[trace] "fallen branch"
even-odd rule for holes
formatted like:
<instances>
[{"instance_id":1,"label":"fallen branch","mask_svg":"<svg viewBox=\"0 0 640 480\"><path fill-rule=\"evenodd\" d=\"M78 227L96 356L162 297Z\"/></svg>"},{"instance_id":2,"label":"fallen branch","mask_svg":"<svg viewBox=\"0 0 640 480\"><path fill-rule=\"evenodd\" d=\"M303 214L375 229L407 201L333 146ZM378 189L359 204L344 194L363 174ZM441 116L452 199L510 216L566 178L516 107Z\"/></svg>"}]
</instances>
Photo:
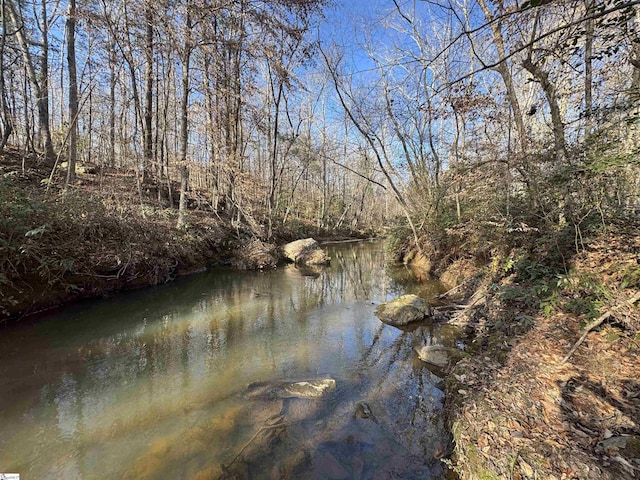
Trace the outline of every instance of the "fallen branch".
<instances>
[{"instance_id":1,"label":"fallen branch","mask_svg":"<svg viewBox=\"0 0 640 480\"><path fill-rule=\"evenodd\" d=\"M615 306L586 326L583 334L577 342L576 342L562 361L561 364L565 364L568 360L582 343L583 343L587 336L591 331L599 326L610 317L618 310L628 305L633 306L634 303L640 300L640 292L638 292L628 300Z\"/></svg>"},{"instance_id":2,"label":"fallen branch","mask_svg":"<svg viewBox=\"0 0 640 480\"><path fill-rule=\"evenodd\" d=\"M434 310L439 311L450 311L461 310L465 309L469 305L463 304L449 304L445 305L433 307Z\"/></svg>"},{"instance_id":3,"label":"fallen branch","mask_svg":"<svg viewBox=\"0 0 640 480\"><path fill-rule=\"evenodd\" d=\"M369 241L375 239L373 238L366 238L362 239L358 238L358 239L336 240L332 240L324 241L320 242L320 245L331 245L340 244L353 243L364 242Z\"/></svg>"},{"instance_id":4,"label":"fallen branch","mask_svg":"<svg viewBox=\"0 0 640 480\"><path fill-rule=\"evenodd\" d=\"M468 278L458 285L445 292L436 296L437 299L441 299L446 297L455 291L459 289L464 285L474 278L473 276Z\"/></svg>"}]
</instances>

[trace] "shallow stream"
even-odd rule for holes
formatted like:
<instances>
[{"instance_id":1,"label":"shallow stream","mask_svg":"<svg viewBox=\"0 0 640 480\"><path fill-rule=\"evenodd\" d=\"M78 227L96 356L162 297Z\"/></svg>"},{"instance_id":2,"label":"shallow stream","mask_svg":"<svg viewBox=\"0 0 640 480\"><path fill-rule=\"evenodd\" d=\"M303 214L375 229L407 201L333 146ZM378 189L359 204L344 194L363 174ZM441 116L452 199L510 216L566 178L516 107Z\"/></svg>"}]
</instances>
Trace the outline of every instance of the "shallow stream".
<instances>
[{"instance_id":1,"label":"shallow stream","mask_svg":"<svg viewBox=\"0 0 640 480\"><path fill-rule=\"evenodd\" d=\"M455 345L457 333L447 328L421 327L410 333L383 324L373 315L377 304L410 291L428 299L440 292L442 286L433 282L418 283L414 275L402 267L389 269L380 243L362 243L327 247L332 258L331 267L302 270L290 265L273 271L244 273L219 268L160 287L120 294L112 298L82 302L36 320L0 329L0 472L21 473L21 480L129 478L134 479L299 478L444 478L443 467L437 459L449 446L441 411L443 398L438 379L416 356L413 347L425 344ZM250 383L318 379L335 378L336 388L321 399L271 398L246 395Z\"/></svg>"}]
</instances>

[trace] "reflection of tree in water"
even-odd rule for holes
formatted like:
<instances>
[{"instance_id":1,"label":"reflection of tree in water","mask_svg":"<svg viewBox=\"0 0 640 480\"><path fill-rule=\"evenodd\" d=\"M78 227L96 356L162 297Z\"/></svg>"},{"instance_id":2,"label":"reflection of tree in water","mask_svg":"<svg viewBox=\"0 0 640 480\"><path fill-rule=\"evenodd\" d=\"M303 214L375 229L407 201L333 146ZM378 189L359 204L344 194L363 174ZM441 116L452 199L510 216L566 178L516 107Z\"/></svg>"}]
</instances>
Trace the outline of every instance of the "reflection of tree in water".
<instances>
[{"instance_id":1,"label":"reflection of tree in water","mask_svg":"<svg viewBox=\"0 0 640 480\"><path fill-rule=\"evenodd\" d=\"M135 466L137 472L149 471L145 478L162 477L162 467L170 463L179 477L194 462L216 467L229 459L229 451L242 445L266 419L273 406L246 405L238 396L249 382L314 373L323 367L337 371L338 391L324 406L310 408L299 404L287 410L301 421L287 428L289 441L263 447L268 454L274 447L277 461L290 457L296 449L295 439L305 442L307 455L294 462L310 471L309 462L332 455L342 462L372 453L352 430L389 445L383 459L418 451L431 456L433 448L408 438L430 412L423 409L432 389L427 371L414 365L412 348L416 333L401 333L374 320L372 302L380 303L399 287L384 273L384 253L378 245L365 244L357 247L331 248L332 265L312 272L289 267L275 271L243 273L218 270L156 289L124 295L107 302L71 307L63 318L37 326L49 344L24 342L15 362L24 366L25 392L31 410L18 412L12 429L21 431L24 459L14 465L26 465L34 455L29 440L37 429L45 442L76 453L69 459L54 447L38 455L39 464L30 463L31 472L47 471L48 463L58 460L66 469L80 468L82 475L91 476L92 469L115 472ZM105 464L109 455L96 455L99 445L129 445L120 465ZM378 423L367 424L364 419L354 420L354 404L360 400L370 404ZM248 461L256 471L275 465L258 461L259 447ZM59 401L68 397L66 385L73 385L73 403ZM41 365L51 365L43 375L33 376ZM62 426L76 424L78 429L62 431ZM357 438L351 443L344 443L349 434ZM167 445L175 445L168 454L162 454ZM436 421L428 430L435 431L440 427ZM401 405L393 401L410 398ZM344 453L335 452L343 444Z\"/></svg>"}]
</instances>

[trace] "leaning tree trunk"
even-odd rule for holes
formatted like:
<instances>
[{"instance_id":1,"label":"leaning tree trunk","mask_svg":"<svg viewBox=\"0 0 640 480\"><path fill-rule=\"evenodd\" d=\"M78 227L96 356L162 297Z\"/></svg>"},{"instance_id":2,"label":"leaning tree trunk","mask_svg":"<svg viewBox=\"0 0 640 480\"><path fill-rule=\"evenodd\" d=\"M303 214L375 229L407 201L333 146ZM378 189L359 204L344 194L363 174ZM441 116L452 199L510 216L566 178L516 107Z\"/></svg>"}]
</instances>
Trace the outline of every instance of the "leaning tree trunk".
<instances>
[{"instance_id":1,"label":"leaning tree trunk","mask_svg":"<svg viewBox=\"0 0 640 480\"><path fill-rule=\"evenodd\" d=\"M487 5L486 0L479 0L478 2L484 14L486 21L491 23L491 30L498 57L500 61L494 69L501 77L506 89L509 102L518 134L522 151L526 155L528 151L529 143L529 138L524 123L522 111L513 82L513 78L507 60L507 55L500 23L495 20Z\"/></svg>"},{"instance_id":2,"label":"leaning tree trunk","mask_svg":"<svg viewBox=\"0 0 640 480\"><path fill-rule=\"evenodd\" d=\"M555 86L551 82L549 78L549 74L532 61L529 56L522 62L522 66L540 83L550 108L552 120L552 127L554 139L555 156L560 163L567 159L567 153L564 126Z\"/></svg>"}]
</instances>

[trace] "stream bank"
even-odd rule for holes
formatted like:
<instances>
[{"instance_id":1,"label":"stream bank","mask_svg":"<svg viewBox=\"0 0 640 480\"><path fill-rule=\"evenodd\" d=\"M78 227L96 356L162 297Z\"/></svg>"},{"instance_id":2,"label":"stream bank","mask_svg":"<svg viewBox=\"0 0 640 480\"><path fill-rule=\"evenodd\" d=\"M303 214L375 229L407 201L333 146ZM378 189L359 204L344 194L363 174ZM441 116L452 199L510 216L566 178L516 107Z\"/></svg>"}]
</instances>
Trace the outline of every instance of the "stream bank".
<instances>
[{"instance_id":1,"label":"stream bank","mask_svg":"<svg viewBox=\"0 0 640 480\"><path fill-rule=\"evenodd\" d=\"M482 227L465 226L465 236L448 235L449 244L467 247L435 250L436 241L423 246L423 258L409 248L403 254L411 259L416 258L454 286L445 301L459 306L451 321L465 330L468 356L458 363L446 379L446 412L456 447L450 463L462 479L637 479L640 475L640 384L638 380L640 344L640 316L638 305L640 286L640 239L633 225L620 225L614 228L594 231L573 243L574 235L565 235L565 244L557 232L545 234L521 232L508 242L499 240L495 231L482 233Z\"/></svg>"},{"instance_id":2,"label":"stream bank","mask_svg":"<svg viewBox=\"0 0 640 480\"><path fill-rule=\"evenodd\" d=\"M176 229L177 213L163 185L150 184L138 185L133 174L115 169L80 169L78 182L66 191L61 188L61 173L54 174L54 182L49 182L50 170L33 157L9 150L0 157L0 291L0 321L25 317L81 299L111 295L116 292L167 283L180 276L201 272L214 265L231 265L239 270L271 268L279 261L277 246L292 240L314 235L318 240L338 240L369 237L372 233L343 230L318 230L314 225L292 220L287 225L278 227L267 244L260 241L264 229L248 214L239 218L229 209L213 210L206 195L197 191L191 191L186 228Z\"/></svg>"}]
</instances>

